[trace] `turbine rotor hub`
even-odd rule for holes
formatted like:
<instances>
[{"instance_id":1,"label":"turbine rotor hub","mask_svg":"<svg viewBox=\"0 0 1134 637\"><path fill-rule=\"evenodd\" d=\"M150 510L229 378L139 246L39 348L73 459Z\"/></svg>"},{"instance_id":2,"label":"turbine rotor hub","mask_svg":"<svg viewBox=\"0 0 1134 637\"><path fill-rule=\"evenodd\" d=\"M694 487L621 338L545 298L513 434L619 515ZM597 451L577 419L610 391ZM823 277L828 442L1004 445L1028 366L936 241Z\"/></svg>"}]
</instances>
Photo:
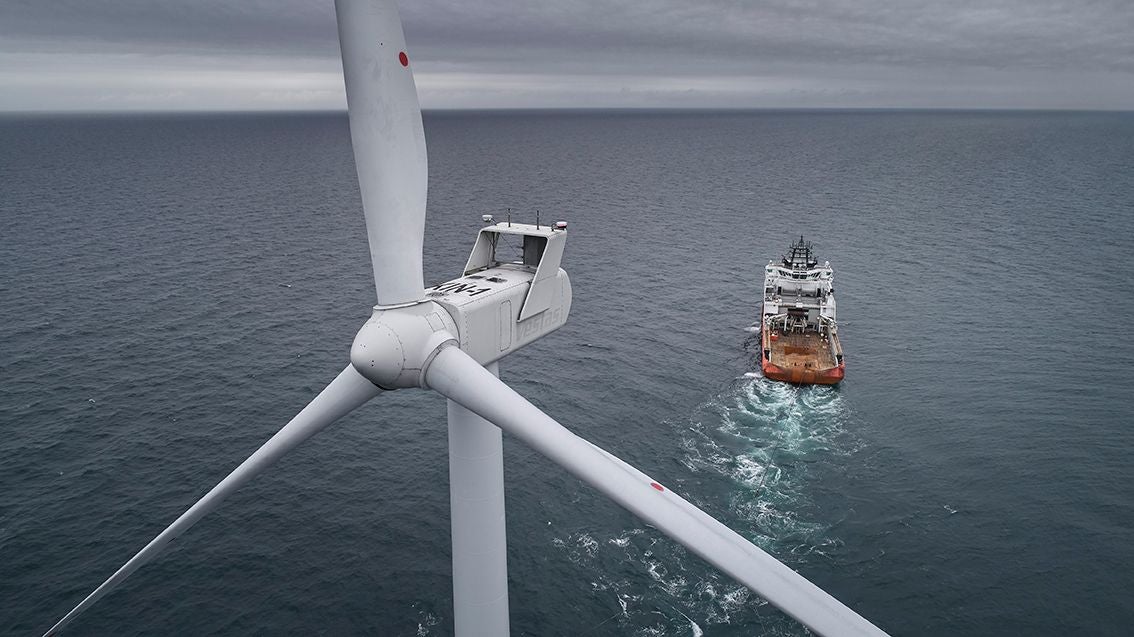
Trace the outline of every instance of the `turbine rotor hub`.
<instances>
[{"instance_id":1,"label":"turbine rotor hub","mask_svg":"<svg viewBox=\"0 0 1134 637\"><path fill-rule=\"evenodd\" d=\"M385 390L425 387L424 371L437 352L447 344L457 345L457 327L449 313L435 302L427 301L404 307L390 308L375 307L370 318L357 333L352 345L350 357L352 365L358 372L378 387Z\"/></svg>"}]
</instances>

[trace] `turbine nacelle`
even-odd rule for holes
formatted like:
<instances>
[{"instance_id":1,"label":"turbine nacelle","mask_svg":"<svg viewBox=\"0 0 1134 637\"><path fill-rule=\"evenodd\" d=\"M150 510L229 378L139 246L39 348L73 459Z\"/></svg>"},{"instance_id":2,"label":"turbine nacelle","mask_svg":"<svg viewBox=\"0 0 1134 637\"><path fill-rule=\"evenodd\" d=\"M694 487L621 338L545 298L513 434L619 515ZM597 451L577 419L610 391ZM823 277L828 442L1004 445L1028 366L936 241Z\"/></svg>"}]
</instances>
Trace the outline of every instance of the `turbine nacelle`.
<instances>
[{"instance_id":1,"label":"turbine nacelle","mask_svg":"<svg viewBox=\"0 0 1134 637\"><path fill-rule=\"evenodd\" d=\"M424 302L394 307L376 306L371 317L356 334L351 350L351 364L362 375L383 390L426 386L422 373L442 346L453 342L483 366L489 364L561 327L568 318L572 297L569 275L559 267L566 239L566 231L553 228L507 222L481 229L463 276L429 288Z\"/></svg>"},{"instance_id":2,"label":"turbine nacelle","mask_svg":"<svg viewBox=\"0 0 1134 637\"><path fill-rule=\"evenodd\" d=\"M483 365L496 361L562 326L568 318L572 297L571 283L567 274L560 266L567 235L565 231L537 225L502 222L481 229L462 276L426 289L426 297L444 307L456 322L460 348Z\"/></svg>"}]
</instances>

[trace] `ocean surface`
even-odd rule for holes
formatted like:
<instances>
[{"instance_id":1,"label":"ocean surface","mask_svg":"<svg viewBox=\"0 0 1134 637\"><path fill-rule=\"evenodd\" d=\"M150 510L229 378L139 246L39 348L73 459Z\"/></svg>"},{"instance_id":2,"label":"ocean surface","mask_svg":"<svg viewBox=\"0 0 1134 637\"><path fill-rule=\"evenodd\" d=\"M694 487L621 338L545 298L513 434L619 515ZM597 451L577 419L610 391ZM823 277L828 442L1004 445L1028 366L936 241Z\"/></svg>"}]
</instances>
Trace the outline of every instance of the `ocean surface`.
<instances>
[{"instance_id":1,"label":"ocean surface","mask_svg":"<svg viewBox=\"0 0 1134 637\"><path fill-rule=\"evenodd\" d=\"M525 112L425 114L431 172L425 260L427 282L459 275L484 213L570 223L564 266L572 277L575 301L567 327L500 363L504 379L563 424L669 485L894 635L1130 635L1134 622L1134 113L888 112ZM345 365L352 337L371 312L373 286L345 113L304 115L0 116L0 634L39 635L294 415ZM73 624L73 635L450 635L452 626L445 405L435 393L404 391L382 396L308 443L236 495ZM505 438L512 634L517 635L805 635L799 625L518 442ZM848 377L838 388L799 388L752 377L762 266L802 233L834 267Z\"/></svg>"}]
</instances>

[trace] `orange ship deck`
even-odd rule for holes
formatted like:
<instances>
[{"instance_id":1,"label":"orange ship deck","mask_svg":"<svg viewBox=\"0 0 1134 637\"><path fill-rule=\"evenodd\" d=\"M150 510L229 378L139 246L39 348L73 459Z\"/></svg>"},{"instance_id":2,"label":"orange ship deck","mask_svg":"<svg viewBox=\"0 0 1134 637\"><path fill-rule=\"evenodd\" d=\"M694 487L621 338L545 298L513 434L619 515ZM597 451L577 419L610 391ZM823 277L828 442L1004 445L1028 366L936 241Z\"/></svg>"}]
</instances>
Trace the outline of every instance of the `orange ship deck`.
<instances>
[{"instance_id":1,"label":"orange ship deck","mask_svg":"<svg viewBox=\"0 0 1134 637\"><path fill-rule=\"evenodd\" d=\"M813 331L797 332L785 332L779 329L765 328L762 337L761 367L765 376L770 379L800 384L835 384L842 380L845 374L845 364L841 359L841 347L835 335L833 349L827 338Z\"/></svg>"}]
</instances>

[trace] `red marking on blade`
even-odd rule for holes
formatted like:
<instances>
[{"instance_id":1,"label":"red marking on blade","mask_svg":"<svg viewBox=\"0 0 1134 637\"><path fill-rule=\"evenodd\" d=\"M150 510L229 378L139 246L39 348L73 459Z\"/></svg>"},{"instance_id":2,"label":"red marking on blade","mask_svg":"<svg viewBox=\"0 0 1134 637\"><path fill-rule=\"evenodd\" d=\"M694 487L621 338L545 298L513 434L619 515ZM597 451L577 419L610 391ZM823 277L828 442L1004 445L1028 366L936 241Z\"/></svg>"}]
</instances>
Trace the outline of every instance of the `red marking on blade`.
<instances>
[{"instance_id":1,"label":"red marking on blade","mask_svg":"<svg viewBox=\"0 0 1134 637\"><path fill-rule=\"evenodd\" d=\"M651 486L655 489L659 491L663 491L665 490L663 486L658 483L654 482L651 482Z\"/></svg>"},{"instance_id":2,"label":"red marking on blade","mask_svg":"<svg viewBox=\"0 0 1134 637\"><path fill-rule=\"evenodd\" d=\"M404 67L408 66L409 62L408 57L404 51L399 53L398 58L400 62Z\"/></svg>"}]
</instances>

